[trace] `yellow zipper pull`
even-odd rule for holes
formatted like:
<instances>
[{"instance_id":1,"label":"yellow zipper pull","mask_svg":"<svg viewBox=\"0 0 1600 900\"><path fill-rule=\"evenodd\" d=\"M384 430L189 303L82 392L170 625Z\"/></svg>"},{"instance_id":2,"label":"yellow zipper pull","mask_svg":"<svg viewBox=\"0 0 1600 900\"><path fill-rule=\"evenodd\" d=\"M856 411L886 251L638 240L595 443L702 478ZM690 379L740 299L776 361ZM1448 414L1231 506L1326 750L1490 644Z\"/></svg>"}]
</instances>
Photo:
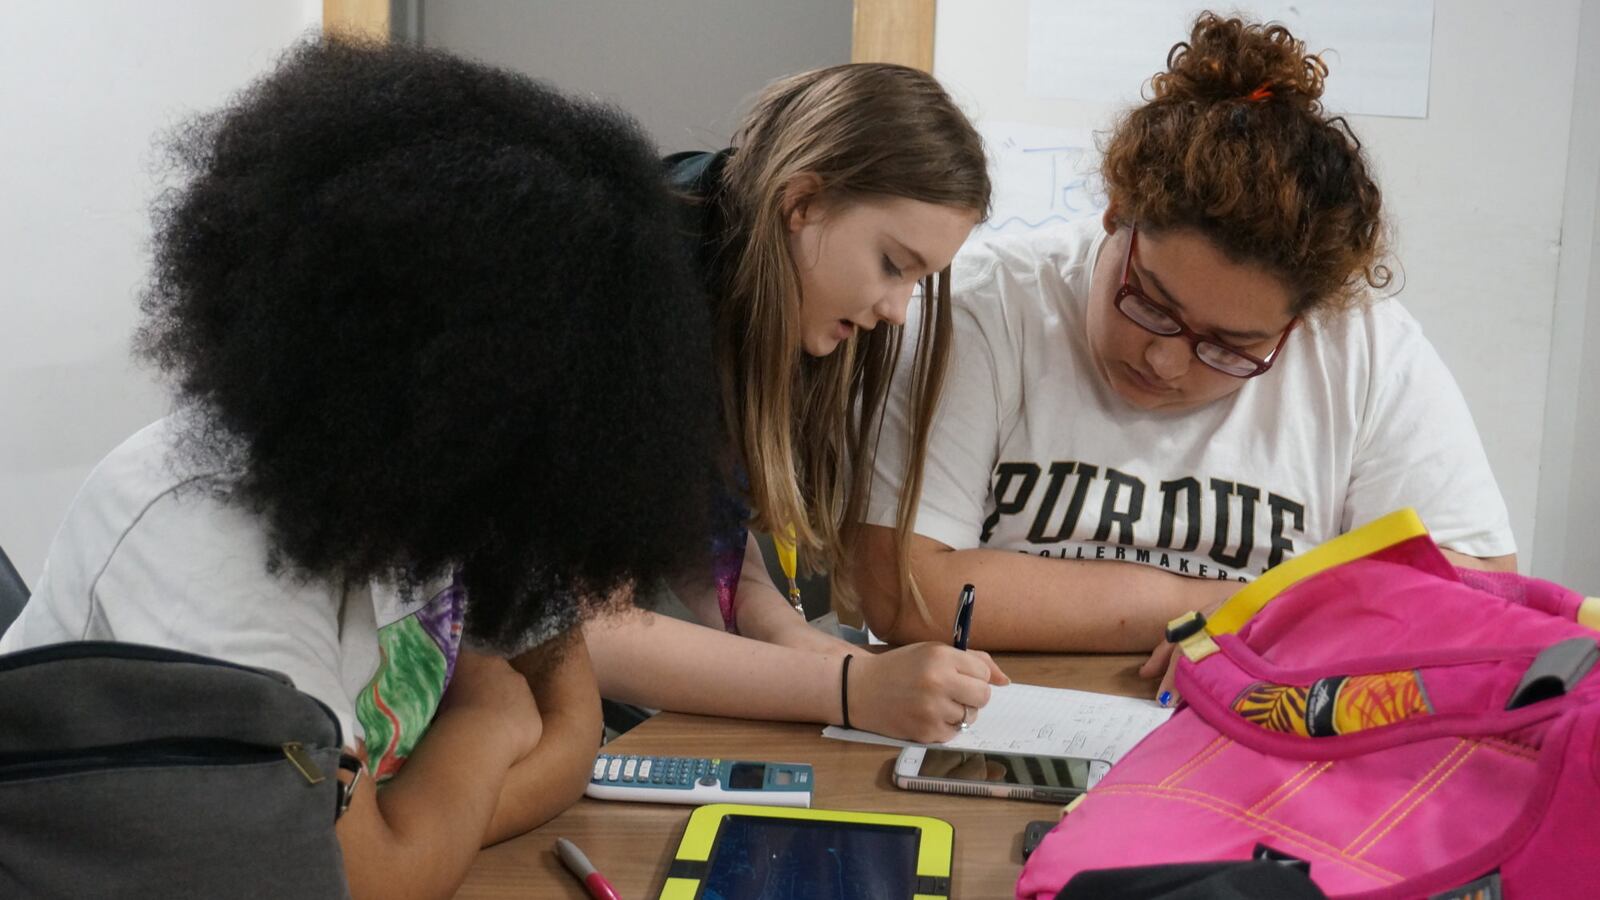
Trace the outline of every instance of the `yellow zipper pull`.
<instances>
[{"instance_id":1,"label":"yellow zipper pull","mask_svg":"<svg viewBox=\"0 0 1600 900\"><path fill-rule=\"evenodd\" d=\"M282 745L282 751L290 763L305 777L309 784L316 785L325 780L323 772L300 742L287 742Z\"/></svg>"}]
</instances>

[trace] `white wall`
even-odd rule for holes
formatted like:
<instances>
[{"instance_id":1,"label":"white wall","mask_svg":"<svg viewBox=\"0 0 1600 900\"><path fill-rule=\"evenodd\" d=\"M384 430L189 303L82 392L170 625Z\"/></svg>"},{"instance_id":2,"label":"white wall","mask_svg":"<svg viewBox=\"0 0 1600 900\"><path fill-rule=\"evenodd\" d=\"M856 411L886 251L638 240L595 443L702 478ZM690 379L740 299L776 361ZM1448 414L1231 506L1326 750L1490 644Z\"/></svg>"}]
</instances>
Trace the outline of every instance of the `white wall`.
<instances>
[{"instance_id":1,"label":"white wall","mask_svg":"<svg viewBox=\"0 0 1600 900\"><path fill-rule=\"evenodd\" d=\"M1542 538L1533 558L1534 571L1600 596L1600 554L1595 553L1593 543L1600 520L1600 54L1600 0L1583 0L1578 32L1581 51L1577 60L1567 171L1567 187L1557 285L1538 513Z\"/></svg>"},{"instance_id":2,"label":"white wall","mask_svg":"<svg viewBox=\"0 0 1600 900\"><path fill-rule=\"evenodd\" d=\"M137 319L137 293L147 277L149 228L148 205L156 185L155 134L194 112L212 108L267 68L283 48L321 20L319 0L143 0L139 3L8 0L0 28L0 198L0 273L4 273L4 327L0 329L0 544L30 585L38 576L47 546L75 491L95 462L134 430L162 415L168 404L149 371L131 364L128 339Z\"/></svg>"},{"instance_id":3,"label":"white wall","mask_svg":"<svg viewBox=\"0 0 1600 900\"><path fill-rule=\"evenodd\" d=\"M1490 0L1440 0L1435 9L1428 118L1350 117L1375 165L1398 236L1395 249L1405 271L1401 301L1416 315L1454 373L1467 398L1510 512L1523 568L1561 578L1567 574L1548 553L1574 531L1565 511L1548 519L1540 514L1540 464L1545 445L1558 268L1561 260L1579 47L1579 0L1512 5ZM1028 97L1025 93L1028 3L1023 0L939 0L934 70L978 118L1101 130L1117 110L1102 104ZM1579 359L1569 350L1556 403L1578 419L1563 440L1571 441L1583 426L1593 432L1600 392L1590 384L1586 408L1578 406ZM1597 320L1593 298L1575 289L1567 304ZM1568 260L1574 283L1590 283L1586 252L1584 261ZM1590 70L1600 47L1590 26L1583 47ZM1579 135L1579 152L1597 153L1600 141ZM1591 526L1599 522L1592 503L1580 514ZM1593 183L1573 187L1593 204ZM1148 70L1159 71L1165 60L1155 57ZM1585 86L1587 103L1595 104L1595 90ZM1331 81L1341 75L1334 60Z\"/></svg>"}]
</instances>

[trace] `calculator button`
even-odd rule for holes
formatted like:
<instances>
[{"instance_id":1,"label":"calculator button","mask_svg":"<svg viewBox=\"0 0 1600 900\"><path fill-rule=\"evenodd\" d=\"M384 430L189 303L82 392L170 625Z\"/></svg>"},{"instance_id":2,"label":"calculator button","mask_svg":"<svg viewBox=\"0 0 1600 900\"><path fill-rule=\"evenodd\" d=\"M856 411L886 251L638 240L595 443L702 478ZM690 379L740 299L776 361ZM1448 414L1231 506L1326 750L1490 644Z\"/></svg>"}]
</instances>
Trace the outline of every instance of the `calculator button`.
<instances>
[{"instance_id":1,"label":"calculator button","mask_svg":"<svg viewBox=\"0 0 1600 900\"><path fill-rule=\"evenodd\" d=\"M643 760L639 766L637 776L640 781L645 781L650 779L653 767L652 760L647 758Z\"/></svg>"},{"instance_id":2,"label":"calculator button","mask_svg":"<svg viewBox=\"0 0 1600 900\"><path fill-rule=\"evenodd\" d=\"M623 782L633 782L638 766L637 760L630 758L624 763L622 778Z\"/></svg>"},{"instance_id":3,"label":"calculator button","mask_svg":"<svg viewBox=\"0 0 1600 900\"><path fill-rule=\"evenodd\" d=\"M707 787L714 787L718 785L718 781L717 777L708 774L703 776L698 779L698 784Z\"/></svg>"},{"instance_id":4,"label":"calculator button","mask_svg":"<svg viewBox=\"0 0 1600 900\"><path fill-rule=\"evenodd\" d=\"M619 777L623 761L619 758L612 758L609 762L606 778L610 781L616 781Z\"/></svg>"},{"instance_id":5,"label":"calculator button","mask_svg":"<svg viewBox=\"0 0 1600 900\"><path fill-rule=\"evenodd\" d=\"M606 769L606 759L602 757L596 759L591 780L599 780L604 777Z\"/></svg>"}]
</instances>

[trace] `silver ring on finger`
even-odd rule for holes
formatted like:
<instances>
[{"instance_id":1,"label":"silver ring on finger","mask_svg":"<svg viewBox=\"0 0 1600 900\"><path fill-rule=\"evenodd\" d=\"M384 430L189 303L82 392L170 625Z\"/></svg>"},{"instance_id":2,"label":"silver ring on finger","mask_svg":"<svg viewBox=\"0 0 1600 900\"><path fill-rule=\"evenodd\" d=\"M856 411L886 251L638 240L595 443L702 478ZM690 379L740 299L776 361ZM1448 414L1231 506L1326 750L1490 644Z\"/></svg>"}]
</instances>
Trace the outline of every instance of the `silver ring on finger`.
<instances>
[{"instance_id":1,"label":"silver ring on finger","mask_svg":"<svg viewBox=\"0 0 1600 900\"><path fill-rule=\"evenodd\" d=\"M972 723L972 716L975 711L974 708L963 705L964 713L959 727L961 731L967 731L970 727Z\"/></svg>"}]
</instances>

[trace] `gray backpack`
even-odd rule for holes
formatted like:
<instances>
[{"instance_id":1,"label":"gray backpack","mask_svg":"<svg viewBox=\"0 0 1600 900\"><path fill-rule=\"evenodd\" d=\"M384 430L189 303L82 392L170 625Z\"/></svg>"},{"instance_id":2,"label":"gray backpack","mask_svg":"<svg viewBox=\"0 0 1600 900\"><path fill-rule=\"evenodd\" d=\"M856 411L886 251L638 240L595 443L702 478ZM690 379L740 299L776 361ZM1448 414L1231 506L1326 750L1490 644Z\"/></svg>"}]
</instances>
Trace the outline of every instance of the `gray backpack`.
<instances>
[{"instance_id":1,"label":"gray backpack","mask_svg":"<svg viewBox=\"0 0 1600 900\"><path fill-rule=\"evenodd\" d=\"M340 726L330 710L277 673L151 646L105 642L52 644L0 657L0 897L349 897L334 826L344 798L337 773L342 761Z\"/></svg>"}]
</instances>

